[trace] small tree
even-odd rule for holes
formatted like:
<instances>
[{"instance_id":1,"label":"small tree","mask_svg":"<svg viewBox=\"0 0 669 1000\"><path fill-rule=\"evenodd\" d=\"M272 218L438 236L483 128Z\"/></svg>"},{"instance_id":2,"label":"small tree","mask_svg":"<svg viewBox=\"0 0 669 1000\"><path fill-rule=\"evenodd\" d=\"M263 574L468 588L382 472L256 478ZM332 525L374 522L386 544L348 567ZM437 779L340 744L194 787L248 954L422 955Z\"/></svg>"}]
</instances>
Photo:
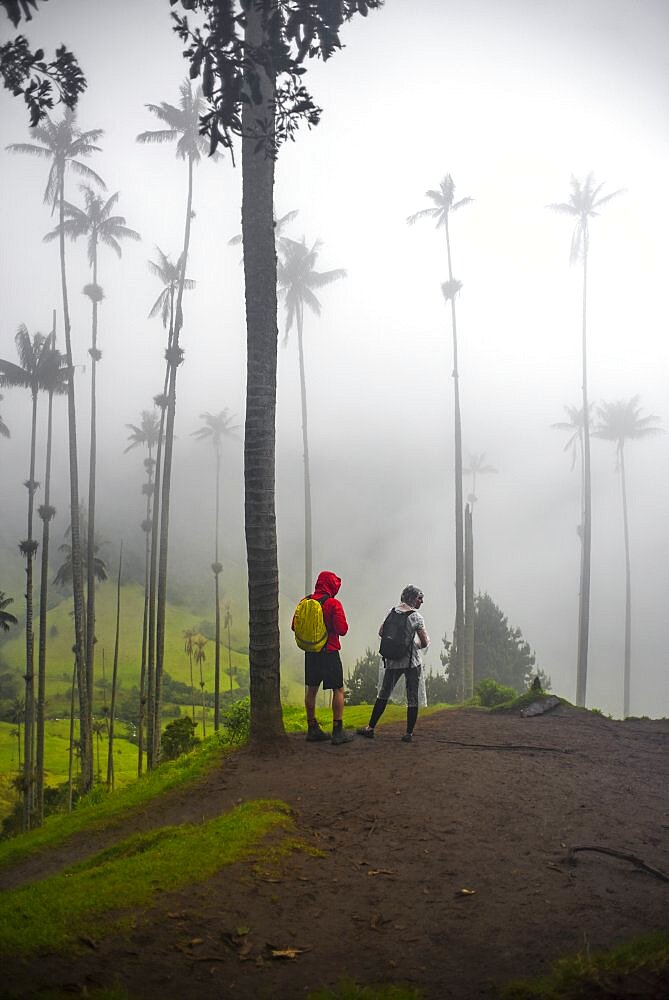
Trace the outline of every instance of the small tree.
<instances>
[{"instance_id":1,"label":"small tree","mask_svg":"<svg viewBox=\"0 0 669 1000\"><path fill-rule=\"evenodd\" d=\"M371 704L375 701L378 688L379 666L379 654L367 647L364 657L357 659L352 674L350 672L345 681L346 695L347 701L350 705Z\"/></svg>"},{"instance_id":2,"label":"small tree","mask_svg":"<svg viewBox=\"0 0 669 1000\"><path fill-rule=\"evenodd\" d=\"M193 749L201 741L194 734L197 724L188 715L184 715L169 723L163 732L161 738L161 756L163 760L172 760Z\"/></svg>"}]
</instances>

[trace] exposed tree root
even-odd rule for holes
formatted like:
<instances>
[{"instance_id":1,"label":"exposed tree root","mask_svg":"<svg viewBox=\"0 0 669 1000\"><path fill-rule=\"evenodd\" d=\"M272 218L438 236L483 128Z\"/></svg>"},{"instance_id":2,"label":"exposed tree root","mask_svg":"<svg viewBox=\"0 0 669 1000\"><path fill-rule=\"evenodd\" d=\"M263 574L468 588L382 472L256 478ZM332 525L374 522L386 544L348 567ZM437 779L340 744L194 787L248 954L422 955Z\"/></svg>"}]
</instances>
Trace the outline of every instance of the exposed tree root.
<instances>
[{"instance_id":1,"label":"exposed tree root","mask_svg":"<svg viewBox=\"0 0 669 1000\"><path fill-rule=\"evenodd\" d=\"M433 742L437 742L446 743L455 746L470 749L479 749L523 751L536 751L563 754L570 754L575 752L569 748L552 747L531 745L493 744L484 744L463 742L438 738L433 738Z\"/></svg>"},{"instance_id":2,"label":"exposed tree root","mask_svg":"<svg viewBox=\"0 0 669 1000\"><path fill-rule=\"evenodd\" d=\"M586 851L600 853L628 861L637 867L664 881L669 881L669 875L656 868L651 867L641 859L631 853L598 846L574 846L569 849L567 857L568 864L576 865L575 853Z\"/></svg>"}]
</instances>

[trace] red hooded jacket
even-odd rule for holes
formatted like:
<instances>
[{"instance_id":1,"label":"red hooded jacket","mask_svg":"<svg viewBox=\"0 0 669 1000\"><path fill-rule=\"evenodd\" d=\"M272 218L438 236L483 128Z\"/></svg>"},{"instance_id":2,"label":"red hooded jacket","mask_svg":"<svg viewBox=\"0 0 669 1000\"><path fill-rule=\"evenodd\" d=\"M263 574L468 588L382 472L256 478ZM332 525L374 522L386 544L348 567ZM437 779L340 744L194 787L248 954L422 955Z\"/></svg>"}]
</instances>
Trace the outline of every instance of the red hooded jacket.
<instances>
[{"instance_id":1,"label":"red hooded jacket","mask_svg":"<svg viewBox=\"0 0 669 1000\"><path fill-rule=\"evenodd\" d=\"M313 594L307 595L316 599L321 599L327 594L327 599L322 604L324 621L328 632L328 638L324 650L339 650L341 646L339 638L347 633L348 625L342 604L335 596L339 591L341 584L341 579L335 574L325 570L319 574Z\"/></svg>"}]
</instances>

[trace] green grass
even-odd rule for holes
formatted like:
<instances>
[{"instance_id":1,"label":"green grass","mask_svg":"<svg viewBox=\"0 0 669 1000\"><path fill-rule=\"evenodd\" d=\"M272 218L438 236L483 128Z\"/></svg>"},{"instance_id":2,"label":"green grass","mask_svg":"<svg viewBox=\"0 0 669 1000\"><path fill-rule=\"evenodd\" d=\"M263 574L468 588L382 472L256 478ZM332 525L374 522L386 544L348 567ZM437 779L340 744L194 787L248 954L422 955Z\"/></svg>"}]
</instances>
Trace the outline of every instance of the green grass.
<instances>
[{"instance_id":1,"label":"green grass","mask_svg":"<svg viewBox=\"0 0 669 1000\"><path fill-rule=\"evenodd\" d=\"M664 991L669 989L669 933L658 932L636 938L607 952L592 954L582 954L559 960L546 977L509 983L501 992L501 1000L591 1000L594 996L601 1000L621 1000L625 997L657 996L668 995Z\"/></svg>"},{"instance_id":2,"label":"green grass","mask_svg":"<svg viewBox=\"0 0 669 1000\"><path fill-rule=\"evenodd\" d=\"M71 814L59 814L48 817L42 827L0 843L0 867L7 867L15 864L23 858L44 849L56 846L83 829L94 830L103 828L169 790L198 780L212 767L219 763L223 755L229 748L222 735L209 737L200 747L174 761L165 763L155 770L120 790L107 794L103 786L96 786L90 794L82 799Z\"/></svg>"},{"instance_id":3,"label":"green grass","mask_svg":"<svg viewBox=\"0 0 669 1000\"><path fill-rule=\"evenodd\" d=\"M92 926L105 930L121 922L136 911L150 906L156 894L205 880L222 867L249 855L271 830L287 831L293 827L289 807L282 802L255 801L240 805L232 811L203 824L168 827L135 835L118 843L76 866L72 870L5 893L0 900L0 954L29 954L45 949L61 949L76 942L83 935L90 936Z\"/></svg>"},{"instance_id":4,"label":"green grass","mask_svg":"<svg viewBox=\"0 0 669 1000\"><path fill-rule=\"evenodd\" d=\"M371 713L371 705L360 705L350 706L346 705L344 709L343 722L345 728L356 728L367 724ZM293 732L306 731L306 714L303 706L284 706L283 710L284 724L287 732ZM389 703L377 728L382 729L385 723L402 721L406 721L406 706ZM332 728L332 714L331 709L324 707L317 707L316 716L321 725L326 731ZM443 704L438 704L419 709L419 718L450 707Z\"/></svg>"},{"instance_id":5,"label":"green grass","mask_svg":"<svg viewBox=\"0 0 669 1000\"><path fill-rule=\"evenodd\" d=\"M47 698L51 704L51 711L58 706L64 713L69 705L72 675L73 620L71 614L72 602L69 596L47 612ZM138 685L143 613L143 587L137 584L126 584L121 589L121 640L119 652L119 684L122 689L128 690ZM167 607L164 668L174 680L190 683L189 661L184 652L183 630L198 625L201 621L212 617L212 612L206 607L192 609L172 604ZM102 676L103 650L105 654L107 694L109 700L115 634L116 588L107 582L96 589L96 684L95 688L96 712L103 701ZM2 644L2 655L9 668L19 674L25 670L25 637L16 629L13 637ZM206 657L203 673L207 691L213 691L214 643L210 641L205 648ZM248 655L237 651L234 646L239 644L233 635L232 665L248 673ZM227 647L222 652L222 688L227 691ZM199 669L194 665L196 699L199 692Z\"/></svg>"},{"instance_id":6,"label":"green grass","mask_svg":"<svg viewBox=\"0 0 669 1000\"><path fill-rule=\"evenodd\" d=\"M345 980L333 989L326 989L309 993L306 1000L421 1000L422 992L414 988L397 984L359 985L351 981Z\"/></svg>"}]
</instances>

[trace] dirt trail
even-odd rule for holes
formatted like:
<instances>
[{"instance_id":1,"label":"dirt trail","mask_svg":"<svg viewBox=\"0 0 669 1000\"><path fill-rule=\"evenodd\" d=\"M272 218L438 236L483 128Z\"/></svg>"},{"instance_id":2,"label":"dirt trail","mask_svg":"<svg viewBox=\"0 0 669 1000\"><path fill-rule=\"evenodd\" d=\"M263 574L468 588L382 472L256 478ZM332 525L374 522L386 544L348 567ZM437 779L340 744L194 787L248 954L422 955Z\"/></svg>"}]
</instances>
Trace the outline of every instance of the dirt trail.
<instances>
[{"instance_id":1,"label":"dirt trail","mask_svg":"<svg viewBox=\"0 0 669 1000\"><path fill-rule=\"evenodd\" d=\"M569 846L596 845L629 852L661 871L669 872L669 721L617 722L563 708L532 719L462 710L441 713L419 720L414 744L400 743L401 725L382 726L373 742L359 738L344 747L305 743L303 736L290 737L291 753L262 759L243 749L206 778L196 789L174 791L116 830L72 842L45 858L31 860L4 877L4 884L42 877L134 830L210 818L244 800L270 796L291 804L300 834L323 855L291 854L278 873L257 871L249 862L226 869L206 883L166 895L125 934L90 942L77 956L40 955L37 961L7 963L2 996L34 997L47 987L62 987L75 994L117 981L135 998L170 1000L217 997L292 1000L347 977L359 982L402 981L421 987L427 1000L473 1000L495 996L495 986L512 978L543 973L562 954L607 948L631 936L669 926L669 885L624 861L598 854L581 854L573 868L565 861ZM291 950L296 957L274 958L271 950Z\"/></svg>"}]
</instances>

